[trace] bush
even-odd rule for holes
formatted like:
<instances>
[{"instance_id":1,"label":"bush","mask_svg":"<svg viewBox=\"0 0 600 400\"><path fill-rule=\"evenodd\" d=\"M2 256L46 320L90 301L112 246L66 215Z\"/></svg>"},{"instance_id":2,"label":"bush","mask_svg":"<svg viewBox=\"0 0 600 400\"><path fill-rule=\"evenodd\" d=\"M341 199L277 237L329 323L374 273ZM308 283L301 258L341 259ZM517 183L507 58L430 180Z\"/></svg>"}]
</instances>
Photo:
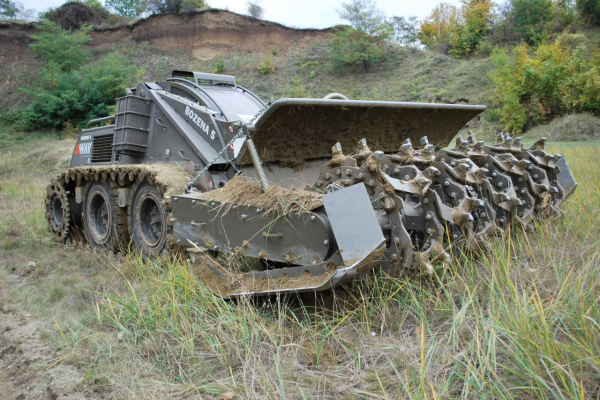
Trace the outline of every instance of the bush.
<instances>
[{"instance_id":1,"label":"bush","mask_svg":"<svg viewBox=\"0 0 600 400\"><path fill-rule=\"evenodd\" d=\"M291 80L290 84L287 88L286 92L286 96L292 98L304 98L309 97L305 90L304 86L303 86L301 78L296 76Z\"/></svg>"},{"instance_id":2,"label":"bush","mask_svg":"<svg viewBox=\"0 0 600 400\"><path fill-rule=\"evenodd\" d=\"M586 45L580 44L574 48L571 44L579 42L577 35L562 35L554 43L541 45L534 51L525 44L515 47L511 58L505 50L496 50L492 56L495 69L490 75L495 87L495 101L500 108L494 115L512 132L521 132L524 127L548 121L557 116L573 112L588 112L600 114L600 57L590 58Z\"/></svg>"},{"instance_id":3,"label":"bush","mask_svg":"<svg viewBox=\"0 0 600 400\"><path fill-rule=\"evenodd\" d=\"M552 19L552 0L510 0L512 27L520 36L530 43L537 42L541 42L546 36L545 28L547 23Z\"/></svg>"},{"instance_id":4,"label":"bush","mask_svg":"<svg viewBox=\"0 0 600 400\"><path fill-rule=\"evenodd\" d=\"M142 73L125 57L113 52L106 55L94 63L83 64L90 59L89 52L82 46L90 40L86 30L68 33L47 20L40 27L41 33L32 37L37 41L30 46L46 60L46 65L42 68L32 88L20 89L30 96L32 100L27 108L20 113L20 125L26 129L49 127L60 128L67 121L73 125L84 125L88 120L109 115L109 109L115 102L116 98L122 96L126 86Z\"/></svg>"},{"instance_id":5,"label":"bush","mask_svg":"<svg viewBox=\"0 0 600 400\"><path fill-rule=\"evenodd\" d=\"M341 27L335 30L331 37L330 43L334 62L343 67L348 65L361 66L366 72L372 64L382 60L384 53L384 42L391 36L393 29L391 25L386 22L382 12L378 10L372 2L367 0L354 0L349 4L343 3L343 10L339 13L341 18L350 22L351 27Z\"/></svg>"},{"instance_id":6,"label":"bush","mask_svg":"<svg viewBox=\"0 0 600 400\"><path fill-rule=\"evenodd\" d=\"M108 20L111 14L103 7L101 3L96 0L88 0L86 1L70 1L57 8L51 9L43 14L42 17L56 24L63 29L71 31L75 31L86 25L99 25Z\"/></svg>"},{"instance_id":7,"label":"bush","mask_svg":"<svg viewBox=\"0 0 600 400\"><path fill-rule=\"evenodd\" d=\"M90 27L85 27L72 33L67 32L55 23L48 20L43 20L38 26L39 33L30 37L36 41L29 46L33 51L47 61L53 63L63 71L69 71L79 67L91 59L90 53L83 46L90 43L92 39L89 35Z\"/></svg>"},{"instance_id":8,"label":"bush","mask_svg":"<svg viewBox=\"0 0 600 400\"><path fill-rule=\"evenodd\" d=\"M261 74L266 75L267 75L271 74L275 72L275 68L270 55L264 62L259 65L258 70Z\"/></svg>"},{"instance_id":9,"label":"bush","mask_svg":"<svg viewBox=\"0 0 600 400\"><path fill-rule=\"evenodd\" d=\"M224 58L223 56L219 56L217 59L216 65L213 71L213 73L220 74L224 73L226 70Z\"/></svg>"},{"instance_id":10,"label":"bush","mask_svg":"<svg viewBox=\"0 0 600 400\"><path fill-rule=\"evenodd\" d=\"M206 4L204 0L145 0L145 11L155 14L176 14L192 12L200 8L206 7Z\"/></svg>"},{"instance_id":11,"label":"bush","mask_svg":"<svg viewBox=\"0 0 600 400\"><path fill-rule=\"evenodd\" d=\"M600 25L600 2L597 0L576 0L576 7L579 12L583 18L593 23Z\"/></svg>"},{"instance_id":12,"label":"bush","mask_svg":"<svg viewBox=\"0 0 600 400\"><path fill-rule=\"evenodd\" d=\"M423 44L431 49L447 46L449 53L456 56L462 56L467 55L475 51L490 29L492 12L494 4L491 0L462 0L462 5L460 9L450 4L442 3L435 7L431 14L422 23L420 29L420 39Z\"/></svg>"}]
</instances>

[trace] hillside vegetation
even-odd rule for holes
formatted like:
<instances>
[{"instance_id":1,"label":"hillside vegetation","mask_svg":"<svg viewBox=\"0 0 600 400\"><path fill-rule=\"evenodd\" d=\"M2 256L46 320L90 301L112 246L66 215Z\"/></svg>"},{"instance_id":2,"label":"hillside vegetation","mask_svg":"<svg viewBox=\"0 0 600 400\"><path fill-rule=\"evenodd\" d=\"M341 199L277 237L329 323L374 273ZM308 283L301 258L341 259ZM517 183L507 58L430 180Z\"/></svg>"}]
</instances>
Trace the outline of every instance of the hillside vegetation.
<instances>
[{"instance_id":1,"label":"hillside vegetation","mask_svg":"<svg viewBox=\"0 0 600 400\"><path fill-rule=\"evenodd\" d=\"M207 42L180 47L177 43L164 39L162 45L149 37L148 42L133 40L121 45L118 34L102 39L102 46L92 42L91 33L98 39L103 32L128 32L129 27L91 29L64 22L64 16L87 7L99 16L99 5L88 3L69 3L45 14L46 18L29 37L31 43L28 52L38 54L22 71L18 60L0 68L8 78L0 87L0 119L20 130L84 125L87 120L109 114L126 84L134 85L140 80L163 80L174 69L187 69L235 75L239 82L265 99L285 97L321 97L332 92L341 92L354 99L486 104L490 110L482 115L483 125L475 124L477 132L491 138L494 131L505 130L517 133L573 113L596 114L600 112L600 59L598 55L599 31L586 1L511 0L499 5L487 0L464 0L459 7L439 5L423 21L385 16L369 0L355 0L343 5L340 15L351 25L326 31L303 32L278 46L249 46L240 35L240 44L218 45L218 34ZM74 67L59 64L64 55L59 52L42 52L43 48L69 48L73 59L86 61ZM225 24L232 23L231 13L206 11L177 17L182 23L195 15L213 15ZM274 24L270 27L251 18L244 23L264 30L282 29ZM165 37L174 33L157 19L154 25L143 30L164 30ZM117 6L121 0L111 2L112 11L119 14ZM521 12L529 10L530 18L520 18ZM107 75L118 76L114 81L106 80ZM153 8L158 15L170 12ZM233 14L238 24L244 17ZM96 77L103 76L106 82L100 83ZM122 11L118 18L128 18Z\"/></svg>"}]
</instances>

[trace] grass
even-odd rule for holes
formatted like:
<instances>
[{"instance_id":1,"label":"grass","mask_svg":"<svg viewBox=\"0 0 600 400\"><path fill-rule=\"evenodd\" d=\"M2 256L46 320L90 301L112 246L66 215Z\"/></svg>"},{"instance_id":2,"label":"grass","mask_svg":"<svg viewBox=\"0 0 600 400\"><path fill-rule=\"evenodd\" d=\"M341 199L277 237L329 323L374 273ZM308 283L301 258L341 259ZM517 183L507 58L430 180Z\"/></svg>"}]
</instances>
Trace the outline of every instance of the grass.
<instances>
[{"instance_id":1,"label":"grass","mask_svg":"<svg viewBox=\"0 0 600 400\"><path fill-rule=\"evenodd\" d=\"M119 399L214 398L310 399L315 398L355 399L426 398L578 399L597 398L600 393L600 271L600 222L597 217L600 210L600 142L551 143L551 151L564 153L580 186L565 206L566 218L539 222L535 235L516 232L490 241L490 251L476 258L458 253L453 268L438 269L432 278L414 274L402 280L374 275L348 289L315 295L225 301L212 294L194 273L192 265L184 258L165 259L145 264L133 256L97 254L85 249L68 249L55 245L46 233L42 200L47 179L66 166L74 141L59 141L26 136L20 141L2 141L0 164L0 279L3 283L3 300L41 319L49 342L63 349L66 361L78 366L96 396ZM16 274L29 260L38 263L35 273L17 279Z\"/></svg>"}]
</instances>

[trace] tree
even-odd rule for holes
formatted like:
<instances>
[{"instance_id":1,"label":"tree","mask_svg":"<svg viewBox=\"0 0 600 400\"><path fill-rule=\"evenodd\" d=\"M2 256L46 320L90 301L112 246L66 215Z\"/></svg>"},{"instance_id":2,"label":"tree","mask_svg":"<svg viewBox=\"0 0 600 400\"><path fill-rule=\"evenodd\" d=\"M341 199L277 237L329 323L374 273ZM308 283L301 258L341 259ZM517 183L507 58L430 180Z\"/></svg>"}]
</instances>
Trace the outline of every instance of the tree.
<instances>
[{"instance_id":1,"label":"tree","mask_svg":"<svg viewBox=\"0 0 600 400\"><path fill-rule=\"evenodd\" d=\"M206 7L206 4L204 0L145 0L145 10L153 14L175 14L192 12L200 8Z\"/></svg>"},{"instance_id":2,"label":"tree","mask_svg":"<svg viewBox=\"0 0 600 400\"><path fill-rule=\"evenodd\" d=\"M112 12L123 17L131 19L139 17L143 10L141 0L105 0L105 7Z\"/></svg>"},{"instance_id":3,"label":"tree","mask_svg":"<svg viewBox=\"0 0 600 400\"><path fill-rule=\"evenodd\" d=\"M495 4L490 0L462 0L460 9L448 3L442 3L435 7L431 15L426 18L421 25L420 39L423 44L430 48L440 45L447 45L450 53L457 56L467 55L474 51L488 32L491 26L492 10Z\"/></svg>"},{"instance_id":4,"label":"tree","mask_svg":"<svg viewBox=\"0 0 600 400\"><path fill-rule=\"evenodd\" d=\"M390 23L394 31L393 35L393 39L399 43L406 46L415 46L419 39L419 27L418 29L419 22L416 16L412 16L407 19L404 17L395 16L391 18Z\"/></svg>"},{"instance_id":5,"label":"tree","mask_svg":"<svg viewBox=\"0 0 600 400\"><path fill-rule=\"evenodd\" d=\"M510 0L511 8L511 19L513 23L514 30L529 43L536 42L543 38L546 23L550 21L552 17L552 0Z\"/></svg>"},{"instance_id":6,"label":"tree","mask_svg":"<svg viewBox=\"0 0 600 400\"><path fill-rule=\"evenodd\" d=\"M387 22L383 13L377 9L372 1L366 0L354 0L350 3L341 4L343 8L339 13L341 18L350 22L351 27L339 27L333 34L330 41L334 61L341 65L361 65L366 72L372 64L380 61L384 54L384 42L391 37L393 29Z\"/></svg>"},{"instance_id":7,"label":"tree","mask_svg":"<svg viewBox=\"0 0 600 400\"><path fill-rule=\"evenodd\" d=\"M67 32L54 23L48 20L44 20L37 26L39 33L30 37L36 41L29 46L35 53L45 59L47 63L53 63L61 70L67 72L78 68L91 59L90 53L84 46L92 41L88 33L92 29L89 27L85 27L72 33Z\"/></svg>"},{"instance_id":8,"label":"tree","mask_svg":"<svg viewBox=\"0 0 600 400\"><path fill-rule=\"evenodd\" d=\"M451 54L459 56L467 55L474 51L489 31L491 24L492 10L495 4L490 0L461 0L461 23L456 26L450 40Z\"/></svg>"},{"instance_id":9,"label":"tree","mask_svg":"<svg viewBox=\"0 0 600 400\"><path fill-rule=\"evenodd\" d=\"M596 24L600 25L600 1L596 0L576 0L576 7L580 14L585 19Z\"/></svg>"},{"instance_id":10,"label":"tree","mask_svg":"<svg viewBox=\"0 0 600 400\"><path fill-rule=\"evenodd\" d=\"M15 19L19 10L19 5L11 0L0 0L0 16L5 17L3 18Z\"/></svg>"},{"instance_id":11,"label":"tree","mask_svg":"<svg viewBox=\"0 0 600 400\"><path fill-rule=\"evenodd\" d=\"M264 9L258 3L252 2L248 2L247 5L247 11L249 15L253 18L259 19L263 19L262 18L264 14Z\"/></svg>"},{"instance_id":12,"label":"tree","mask_svg":"<svg viewBox=\"0 0 600 400\"><path fill-rule=\"evenodd\" d=\"M440 3L435 7L430 15L426 18L425 18L420 27L420 39L423 45L429 48L432 48L440 44L448 43L459 22L459 10L455 6L448 3Z\"/></svg>"}]
</instances>

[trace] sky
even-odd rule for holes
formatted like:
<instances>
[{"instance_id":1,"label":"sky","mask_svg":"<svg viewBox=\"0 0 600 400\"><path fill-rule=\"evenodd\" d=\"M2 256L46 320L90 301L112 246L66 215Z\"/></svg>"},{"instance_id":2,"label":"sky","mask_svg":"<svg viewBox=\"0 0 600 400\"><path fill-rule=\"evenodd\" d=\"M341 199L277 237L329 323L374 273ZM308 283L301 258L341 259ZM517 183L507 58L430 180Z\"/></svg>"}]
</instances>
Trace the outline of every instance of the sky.
<instances>
[{"instance_id":1,"label":"sky","mask_svg":"<svg viewBox=\"0 0 600 400\"><path fill-rule=\"evenodd\" d=\"M260 0L259 4L264 8L264 15L263 19L280 23L286 26L304 28L325 28L344 23L338 16L337 10L341 9L341 4L350 0ZM377 7L383 11L388 17L395 16L417 16L420 20L430 13L434 6L441 2L442 0L376 0ZM247 10L247 0L208 0L208 4L213 7L227 9L239 13L245 14ZM38 11L44 11L49 8L59 6L65 2L64 0L17 0L27 9L34 9ZM443 0L449 3L459 4L459 0Z\"/></svg>"}]
</instances>

